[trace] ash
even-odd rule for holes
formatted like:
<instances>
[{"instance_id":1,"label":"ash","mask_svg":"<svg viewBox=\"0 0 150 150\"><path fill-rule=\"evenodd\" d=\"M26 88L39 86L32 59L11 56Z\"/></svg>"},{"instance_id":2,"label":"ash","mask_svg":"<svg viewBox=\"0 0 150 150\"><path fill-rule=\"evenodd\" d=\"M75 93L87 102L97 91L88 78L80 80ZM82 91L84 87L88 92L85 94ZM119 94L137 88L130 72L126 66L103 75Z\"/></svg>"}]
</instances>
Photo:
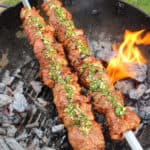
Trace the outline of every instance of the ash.
<instances>
[{"instance_id":1,"label":"ash","mask_svg":"<svg viewBox=\"0 0 150 150\"><path fill-rule=\"evenodd\" d=\"M0 145L0 150L26 150L24 149L33 150L58 150L62 149L63 150L67 150L71 149L67 139L67 135L66 130L64 126L57 116L57 112L54 105L52 101L53 97L52 93L47 87L43 85L41 81L38 77L38 70L39 66L35 61L31 61L31 62L18 69L12 73L6 70L1 80L0 85Z\"/></svg>"},{"instance_id":2,"label":"ash","mask_svg":"<svg viewBox=\"0 0 150 150\"><path fill-rule=\"evenodd\" d=\"M6 70L1 80L0 85L0 146L0 150L26 150L24 149L33 150L72 150L67 138L67 133L62 122L59 120L56 109L53 103L53 96L51 90L42 84L42 81L38 77L38 69L39 67L36 61L31 61L25 65L21 68L12 73ZM140 115L143 120L137 132L137 135L142 145L147 146L149 143L142 139L147 139L149 132L145 132L148 128L148 123L150 123L149 113L150 111L149 103L150 93L150 89L146 88L143 95L140 97L144 98L140 101L136 100L136 105L131 104L133 110ZM104 118L95 112L96 119L98 122L103 124L104 132L106 140L106 150L120 150L123 146L125 150L130 150L129 146L125 141L117 143L111 141L108 135L107 127ZM127 94L129 89L133 89L135 82L126 80L119 85L128 84L129 88L124 89L124 94Z\"/></svg>"}]
</instances>

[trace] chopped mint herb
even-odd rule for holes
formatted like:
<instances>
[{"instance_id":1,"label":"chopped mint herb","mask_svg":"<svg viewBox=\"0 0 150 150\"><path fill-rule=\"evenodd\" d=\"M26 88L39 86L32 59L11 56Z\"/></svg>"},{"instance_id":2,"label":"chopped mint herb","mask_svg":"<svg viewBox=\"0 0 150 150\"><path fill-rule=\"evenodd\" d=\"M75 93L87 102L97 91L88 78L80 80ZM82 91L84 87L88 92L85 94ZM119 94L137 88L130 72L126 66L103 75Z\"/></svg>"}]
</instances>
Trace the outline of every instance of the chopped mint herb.
<instances>
[{"instance_id":1,"label":"chopped mint herb","mask_svg":"<svg viewBox=\"0 0 150 150\"><path fill-rule=\"evenodd\" d=\"M91 53L89 49L82 41L78 41L77 44L77 48L79 49L79 53L82 55L90 55Z\"/></svg>"}]
</instances>

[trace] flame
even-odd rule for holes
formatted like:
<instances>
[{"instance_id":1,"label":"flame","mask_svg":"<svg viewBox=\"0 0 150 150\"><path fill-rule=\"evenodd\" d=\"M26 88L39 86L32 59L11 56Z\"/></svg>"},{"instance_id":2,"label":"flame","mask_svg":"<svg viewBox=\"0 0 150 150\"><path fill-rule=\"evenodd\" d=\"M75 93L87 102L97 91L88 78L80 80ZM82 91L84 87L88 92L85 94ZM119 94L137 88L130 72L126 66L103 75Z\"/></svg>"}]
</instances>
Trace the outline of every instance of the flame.
<instances>
[{"instance_id":1,"label":"flame","mask_svg":"<svg viewBox=\"0 0 150 150\"><path fill-rule=\"evenodd\" d=\"M141 56L140 50L138 47L138 45L146 45L150 44L150 33L145 33L147 34L143 36L145 30L135 31L137 32L132 32L128 30L126 30L124 36L124 40L119 46L116 44L113 45L113 49L116 53L117 55L111 59L109 63L107 68L108 74L110 77L112 83L114 83L118 80L126 78L135 76L135 75L134 69L128 69L134 64L145 64L146 62L146 61L142 55Z\"/></svg>"}]
</instances>

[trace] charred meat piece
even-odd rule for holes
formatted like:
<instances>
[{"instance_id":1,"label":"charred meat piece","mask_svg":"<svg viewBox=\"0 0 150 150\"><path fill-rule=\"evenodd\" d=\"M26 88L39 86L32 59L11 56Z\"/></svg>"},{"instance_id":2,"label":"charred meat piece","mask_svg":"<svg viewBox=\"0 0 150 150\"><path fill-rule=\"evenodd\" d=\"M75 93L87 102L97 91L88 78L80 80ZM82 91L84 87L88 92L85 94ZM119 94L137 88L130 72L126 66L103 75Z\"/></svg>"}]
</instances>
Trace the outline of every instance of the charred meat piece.
<instances>
[{"instance_id":1,"label":"charred meat piece","mask_svg":"<svg viewBox=\"0 0 150 150\"><path fill-rule=\"evenodd\" d=\"M59 0L48 0L42 4L42 8L45 13L49 18L49 22L55 29L55 34L58 40L62 43L65 48L69 62L76 71L78 75L82 85L88 89L90 94L93 98L94 102L94 109L98 112L104 114L108 125L110 135L113 140L119 140L123 139L123 133L128 130L135 130L138 126L140 122L139 117L128 108L124 106L123 98L119 92L116 92L114 88L110 83L109 79L105 70L101 63L93 57L87 43L85 35L83 31L76 28L72 20L71 14L63 7Z\"/></svg>"},{"instance_id":2,"label":"charred meat piece","mask_svg":"<svg viewBox=\"0 0 150 150\"><path fill-rule=\"evenodd\" d=\"M65 55L63 49L61 45L55 42L53 37L54 31L52 27L46 25L43 19L35 8L29 9L23 8L20 15L23 22L23 27L29 41L33 48L35 55L39 62L40 66L40 75L43 80L44 84L53 89L54 101L60 118L63 122L68 132L69 141L72 146L74 150L104 150L104 138L102 132L101 126L95 122L94 118L89 101L88 97L81 95L81 90L79 85L77 82L77 76L71 73L70 69L67 66Z\"/></svg>"}]
</instances>

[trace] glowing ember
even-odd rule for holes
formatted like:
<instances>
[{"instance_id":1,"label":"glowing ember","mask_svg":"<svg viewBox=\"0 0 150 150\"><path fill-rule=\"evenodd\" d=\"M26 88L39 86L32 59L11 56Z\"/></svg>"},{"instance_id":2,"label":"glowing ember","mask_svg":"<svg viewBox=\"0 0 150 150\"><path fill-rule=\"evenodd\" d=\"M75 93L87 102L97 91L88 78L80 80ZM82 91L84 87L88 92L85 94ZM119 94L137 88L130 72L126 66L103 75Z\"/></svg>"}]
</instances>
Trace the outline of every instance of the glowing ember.
<instances>
[{"instance_id":1,"label":"glowing ember","mask_svg":"<svg viewBox=\"0 0 150 150\"><path fill-rule=\"evenodd\" d=\"M124 36L124 40L119 46L116 44L113 45L113 49L117 54L116 56L111 59L108 65L107 70L113 84L115 82L118 80L130 77L131 78L133 78L135 75L134 69L133 65L138 63L139 65L141 64L145 64L146 62L146 61L143 56L142 56L138 47L136 46L141 45L146 45L150 44L150 33L148 33L143 36L144 32L144 30L136 31L138 32L133 32L126 30Z\"/></svg>"}]
</instances>

